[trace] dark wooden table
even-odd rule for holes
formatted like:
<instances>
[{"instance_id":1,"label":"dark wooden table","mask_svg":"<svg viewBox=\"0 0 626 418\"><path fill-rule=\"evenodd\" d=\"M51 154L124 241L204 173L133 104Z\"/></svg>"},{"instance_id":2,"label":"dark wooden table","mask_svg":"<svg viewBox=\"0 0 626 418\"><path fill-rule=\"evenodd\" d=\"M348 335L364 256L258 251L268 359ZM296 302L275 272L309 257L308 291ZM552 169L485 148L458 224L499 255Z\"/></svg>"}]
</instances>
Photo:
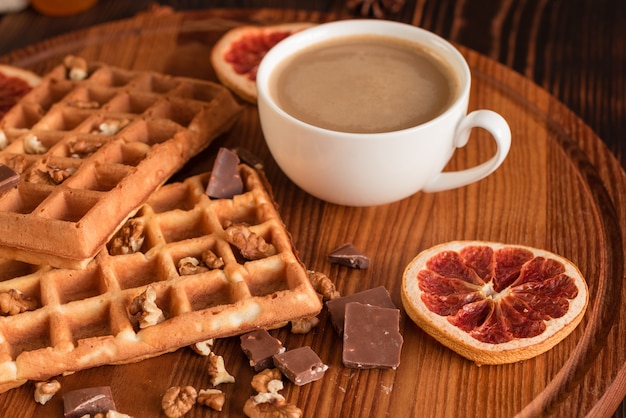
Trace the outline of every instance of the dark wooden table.
<instances>
[{"instance_id":1,"label":"dark wooden table","mask_svg":"<svg viewBox=\"0 0 626 418\"><path fill-rule=\"evenodd\" d=\"M592 129L621 164L626 168L626 3L622 0L530 0L520 1L466 0L410 0L397 12L387 12L385 18L411 23L433 31L452 41L501 63L537 84L563 103L584 121ZM29 8L17 13L0 15L0 59L8 54L26 55L32 45L53 37L106 22L127 18L149 9L155 2L148 0L100 0L99 4L86 12L70 17L46 17ZM157 2L180 10L216 8L257 8L261 7L295 9L332 13L338 16L361 16L359 9L350 10L344 1L317 1L299 2L295 0L241 1L164 0ZM615 410L614 417L626 417L626 402L617 400L614 395L609 401ZM615 383L617 398L626 391L626 366L624 366ZM620 317L616 325L623 328L626 318Z\"/></svg>"}]
</instances>

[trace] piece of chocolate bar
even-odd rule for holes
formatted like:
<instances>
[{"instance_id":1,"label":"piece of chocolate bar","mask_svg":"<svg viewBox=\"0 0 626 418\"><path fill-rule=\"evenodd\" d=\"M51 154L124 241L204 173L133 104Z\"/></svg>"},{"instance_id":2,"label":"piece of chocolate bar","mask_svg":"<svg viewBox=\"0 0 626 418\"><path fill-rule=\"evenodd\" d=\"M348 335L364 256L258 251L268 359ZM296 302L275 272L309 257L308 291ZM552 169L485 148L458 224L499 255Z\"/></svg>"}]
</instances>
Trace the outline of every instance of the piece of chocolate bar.
<instances>
[{"instance_id":1,"label":"piece of chocolate bar","mask_svg":"<svg viewBox=\"0 0 626 418\"><path fill-rule=\"evenodd\" d=\"M265 329L258 329L240 336L240 340L241 348L248 358L250 362L250 366L257 372L273 366L273 356L285 351L281 341L271 336Z\"/></svg>"},{"instance_id":2,"label":"piece of chocolate bar","mask_svg":"<svg viewBox=\"0 0 626 418\"><path fill-rule=\"evenodd\" d=\"M328 368L311 348L307 346L303 346L292 350L288 350L283 353L277 354L273 356L273 360L274 364L290 381L299 386L321 379Z\"/></svg>"},{"instance_id":3,"label":"piece of chocolate bar","mask_svg":"<svg viewBox=\"0 0 626 418\"><path fill-rule=\"evenodd\" d=\"M258 156L247 149L241 147L237 147L231 150L237 154L241 161L255 169L260 171L264 169L264 165L262 160Z\"/></svg>"},{"instance_id":4,"label":"piece of chocolate bar","mask_svg":"<svg viewBox=\"0 0 626 418\"><path fill-rule=\"evenodd\" d=\"M19 174L12 169L8 166L0 163L0 195L8 191L17 185L20 177Z\"/></svg>"},{"instance_id":5,"label":"piece of chocolate bar","mask_svg":"<svg viewBox=\"0 0 626 418\"><path fill-rule=\"evenodd\" d=\"M352 302L358 302L386 308L396 308L388 292L384 286L380 286L375 288L370 289L353 294L333 299L326 302L326 306L331 317L331 322L336 331L340 335L342 335L344 330L345 310L346 304Z\"/></svg>"},{"instance_id":6,"label":"piece of chocolate bar","mask_svg":"<svg viewBox=\"0 0 626 418\"><path fill-rule=\"evenodd\" d=\"M64 413L64 418L78 418L87 415L93 416L98 413L102 413L106 415L107 411L116 410L110 386L101 386L74 390L68 392L63 395Z\"/></svg>"},{"instance_id":7,"label":"piece of chocolate bar","mask_svg":"<svg viewBox=\"0 0 626 418\"><path fill-rule=\"evenodd\" d=\"M236 195L241 194L243 190L243 183L238 170L238 165L240 161L238 155L226 148L221 147L219 150L211 172L210 178L206 190L206 194L210 197L220 199L222 198L229 199Z\"/></svg>"},{"instance_id":8,"label":"piece of chocolate bar","mask_svg":"<svg viewBox=\"0 0 626 418\"><path fill-rule=\"evenodd\" d=\"M395 369L400 363L401 350L403 343L403 338L399 330L399 320L400 310L391 308L386 308L355 302L346 304L345 311L345 324L343 338L343 363L345 367L366 369L373 368L390 368Z\"/></svg>"},{"instance_id":9,"label":"piece of chocolate bar","mask_svg":"<svg viewBox=\"0 0 626 418\"><path fill-rule=\"evenodd\" d=\"M369 267L370 259L353 245L348 243L341 246L329 253L328 257L331 263L339 264L347 267L359 269L365 269Z\"/></svg>"}]
</instances>

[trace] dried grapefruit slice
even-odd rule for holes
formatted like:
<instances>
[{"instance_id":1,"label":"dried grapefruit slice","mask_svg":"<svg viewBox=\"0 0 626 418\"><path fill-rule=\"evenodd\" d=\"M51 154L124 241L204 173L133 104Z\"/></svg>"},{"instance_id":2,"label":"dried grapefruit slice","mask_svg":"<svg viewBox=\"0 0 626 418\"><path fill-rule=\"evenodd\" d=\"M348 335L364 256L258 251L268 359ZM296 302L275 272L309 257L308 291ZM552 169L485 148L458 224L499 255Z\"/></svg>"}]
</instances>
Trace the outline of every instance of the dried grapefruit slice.
<instances>
[{"instance_id":1,"label":"dried grapefruit slice","mask_svg":"<svg viewBox=\"0 0 626 418\"><path fill-rule=\"evenodd\" d=\"M583 318L588 302L588 290L586 282L576 265L564 258L548 251L530 247L482 241L454 241L435 246L422 252L409 263L404 272L401 291L402 301L407 313L418 326L444 345L478 364L505 364L529 359L547 351L571 333Z\"/></svg>"},{"instance_id":2,"label":"dried grapefruit slice","mask_svg":"<svg viewBox=\"0 0 626 418\"><path fill-rule=\"evenodd\" d=\"M0 65L0 118L24 95L40 82L40 77L34 73L20 68L7 65Z\"/></svg>"},{"instance_id":3,"label":"dried grapefruit slice","mask_svg":"<svg viewBox=\"0 0 626 418\"><path fill-rule=\"evenodd\" d=\"M266 26L243 26L232 29L225 33L217 42L212 49L211 60L212 65L219 80L243 99L251 103L257 103L256 71L263 57L276 43L296 32L312 26L314 23L300 22Z\"/></svg>"}]
</instances>

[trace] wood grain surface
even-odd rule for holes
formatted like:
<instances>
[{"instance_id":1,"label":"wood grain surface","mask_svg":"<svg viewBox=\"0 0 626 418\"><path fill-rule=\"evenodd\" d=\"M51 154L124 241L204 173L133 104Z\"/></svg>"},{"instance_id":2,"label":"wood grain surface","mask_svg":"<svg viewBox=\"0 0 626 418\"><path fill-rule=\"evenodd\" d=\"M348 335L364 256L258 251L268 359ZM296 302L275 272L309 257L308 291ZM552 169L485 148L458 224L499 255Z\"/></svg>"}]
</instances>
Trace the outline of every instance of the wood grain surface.
<instances>
[{"instance_id":1,"label":"wood grain surface","mask_svg":"<svg viewBox=\"0 0 626 418\"><path fill-rule=\"evenodd\" d=\"M626 176L618 161L589 126L538 85L496 61L460 45L470 64L474 79L470 108L493 107L510 121L514 140L509 158L497 173L474 185L446 193L417 195L392 205L354 209L324 203L300 191L276 168L263 142L255 107L248 106L234 130L189 164L177 177L209 169L207 162L218 146L244 145L263 158L283 216L307 267L328 273L344 295L382 284L389 289L395 302L400 306L399 287L403 267L423 248L452 239L483 239L525 244L549 249L575 261L587 278L591 292L590 309L578 330L548 353L520 364L478 367L437 344L402 315L402 330L405 340L401 366L395 371L358 371L341 367L341 345L324 312L321 323L312 333L298 337L283 329L271 332L291 348L310 344L331 367L322 381L302 387L287 385L285 397L302 408L306 416L545 416L611 415L623 397L626 336L623 279ZM213 79L214 75L206 58L212 44L225 30L245 22L268 23L295 20L323 21L346 17L343 11L324 13L314 10L238 9L210 9L160 16L146 15L69 34L7 54L0 59L44 74L68 52L126 67ZM85 386L112 385L119 410L139 417L159 415L160 396L171 385L189 384L207 388L206 361L187 348L177 352L132 365L103 367L62 377L63 391ZM221 416L240 416L243 403L252 392L248 385L252 374L235 338L219 340L214 350L225 356L227 368L237 377L237 384L225 386L227 402ZM62 416L60 395L43 407L33 402L31 383L0 396L0 410L21 412L15 416ZM372 266L363 272L328 264L326 252L349 240L372 257ZM449 168L462 168L490 157L493 147L488 137L476 131L467 149L455 156ZM411 17L414 24L428 22L458 35L466 27L461 23L453 30L427 6ZM213 416L208 410L196 408L187 416ZM567 76L552 69L548 72L561 84ZM514 25L505 17L502 26ZM518 16L515 24L526 21Z\"/></svg>"}]
</instances>

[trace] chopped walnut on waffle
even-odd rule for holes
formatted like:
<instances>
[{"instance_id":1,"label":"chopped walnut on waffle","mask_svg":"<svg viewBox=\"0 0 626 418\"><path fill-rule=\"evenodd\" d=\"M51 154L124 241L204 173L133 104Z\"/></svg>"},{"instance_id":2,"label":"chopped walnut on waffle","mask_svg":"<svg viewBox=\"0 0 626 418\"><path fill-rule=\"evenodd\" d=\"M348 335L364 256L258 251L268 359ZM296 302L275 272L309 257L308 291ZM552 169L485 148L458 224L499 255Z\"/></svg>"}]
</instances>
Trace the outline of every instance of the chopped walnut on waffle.
<instances>
[{"instance_id":1,"label":"chopped walnut on waffle","mask_svg":"<svg viewBox=\"0 0 626 418\"><path fill-rule=\"evenodd\" d=\"M143 204L150 195L190 159L233 125L241 109L225 86L213 82L171 76L154 72L126 70L99 63L88 63L78 57L69 57L66 62L53 69L0 120L0 165L8 166L20 175L19 186L0 194L0 256L35 264L47 264L63 268L84 268L121 225Z\"/></svg>"},{"instance_id":2,"label":"chopped walnut on waffle","mask_svg":"<svg viewBox=\"0 0 626 418\"><path fill-rule=\"evenodd\" d=\"M121 227L119 234L131 234L127 237L115 236L83 270L56 269L9 259L0 259L0 293L10 306L17 306L0 319L0 392L18 386L29 380L44 381L58 375L101 365L134 362L211 339L241 334L248 331L319 314L321 303L296 252L261 173L241 163L237 169L243 184L242 192L229 198L211 198L205 193L210 177L210 172L160 187L126 224L142 225L140 229ZM228 229L236 225L245 230L244 239L263 247L265 251L248 253L229 240ZM126 245L125 251L117 251L118 245Z\"/></svg>"}]
</instances>

